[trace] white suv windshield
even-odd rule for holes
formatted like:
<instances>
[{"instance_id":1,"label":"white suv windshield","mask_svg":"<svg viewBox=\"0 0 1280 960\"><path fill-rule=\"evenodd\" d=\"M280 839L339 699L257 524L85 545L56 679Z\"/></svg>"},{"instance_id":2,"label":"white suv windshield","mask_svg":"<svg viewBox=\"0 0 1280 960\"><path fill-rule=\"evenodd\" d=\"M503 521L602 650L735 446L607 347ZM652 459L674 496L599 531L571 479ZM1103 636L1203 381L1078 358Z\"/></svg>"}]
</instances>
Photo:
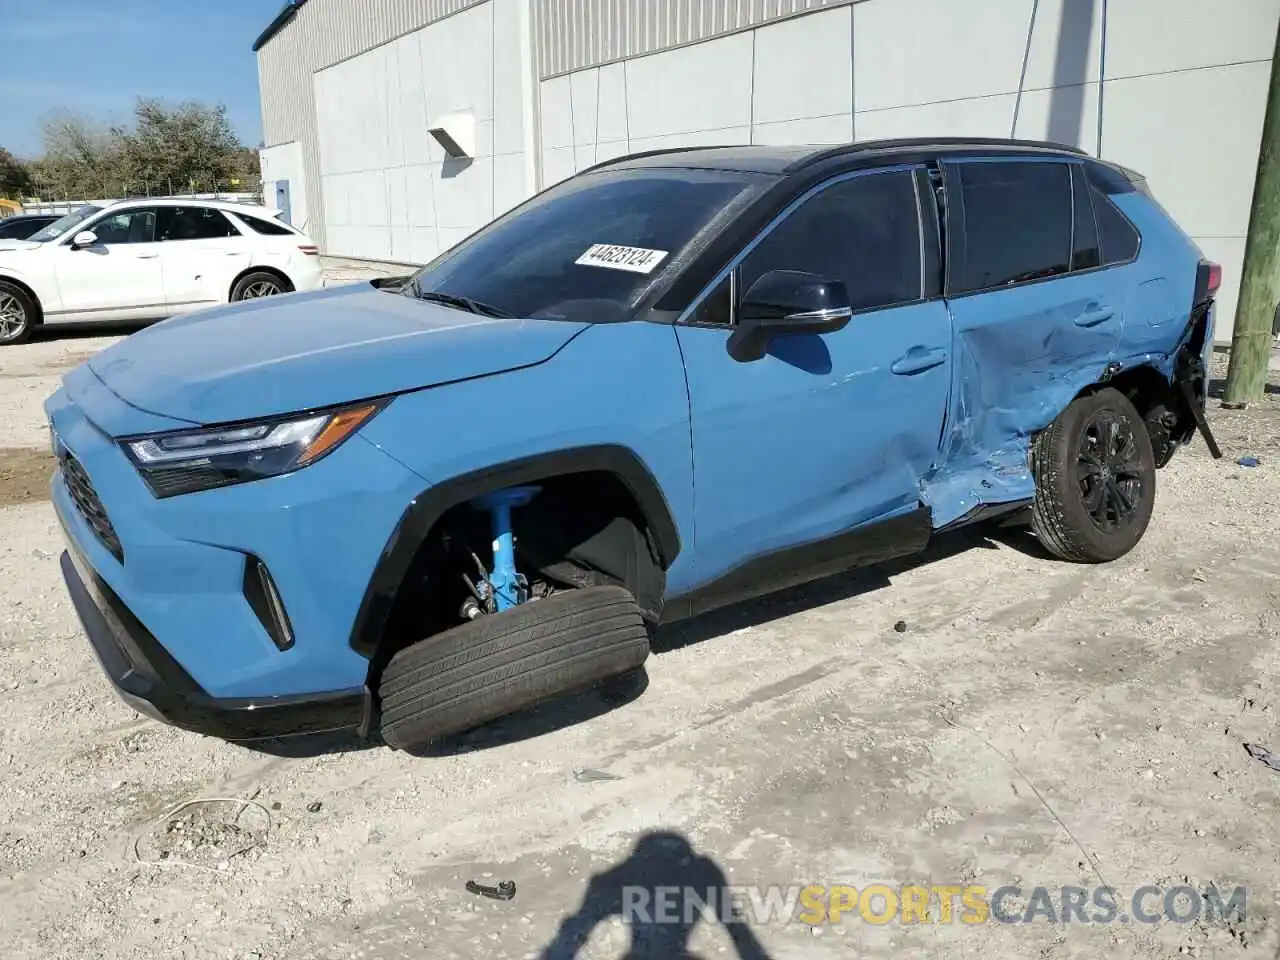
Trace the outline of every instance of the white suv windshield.
<instances>
[{"instance_id":1,"label":"white suv windshield","mask_svg":"<svg viewBox=\"0 0 1280 960\"><path fill-rule=\"evenodd\" d=\"M31 236L29 240L33 242L46 242L56 239L94 215L100 212L103 208L97 206L86 204L68 213L54 222L46 226Z\"/></svg>"}]
</instances>

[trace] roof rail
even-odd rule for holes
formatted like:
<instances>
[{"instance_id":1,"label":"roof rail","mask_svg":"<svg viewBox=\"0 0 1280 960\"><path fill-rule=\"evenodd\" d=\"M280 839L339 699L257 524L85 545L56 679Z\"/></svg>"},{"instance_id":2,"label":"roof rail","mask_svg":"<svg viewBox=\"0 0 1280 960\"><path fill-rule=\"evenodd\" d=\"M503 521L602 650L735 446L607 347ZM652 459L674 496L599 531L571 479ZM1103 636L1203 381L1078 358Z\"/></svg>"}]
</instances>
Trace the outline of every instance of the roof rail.
<instances>
[{"instance_id":1,"label":"roof rail","mask_svg":"<svg viewBox=\"0 0 1280 960\"><path fill-rule=\"evenodd\" d=\"M942 147L954 148L977 147L1004 147L1030 149L1050 150L1084 156L1090 155L1079 147L1054 142L1005 138L961 137L917 137L866 141L839 145L813 153L796 161L789 166L787 170L795 170L830 158L854 153L887 150Z\"/></svg>"},{"instance_id":2,"label":"roof rail","mask_svg":"<svg viewBox=\"0 0 1280 960\"><path fill-rule=\"evenodd\" d=\"M663 155L718 149L739 149L746 145L738 144L716 144L716 145L663 148L638 152L617 157L597 163L578 172L580 174L592 171L631 160Z\"/></svg>"}]
</instances>

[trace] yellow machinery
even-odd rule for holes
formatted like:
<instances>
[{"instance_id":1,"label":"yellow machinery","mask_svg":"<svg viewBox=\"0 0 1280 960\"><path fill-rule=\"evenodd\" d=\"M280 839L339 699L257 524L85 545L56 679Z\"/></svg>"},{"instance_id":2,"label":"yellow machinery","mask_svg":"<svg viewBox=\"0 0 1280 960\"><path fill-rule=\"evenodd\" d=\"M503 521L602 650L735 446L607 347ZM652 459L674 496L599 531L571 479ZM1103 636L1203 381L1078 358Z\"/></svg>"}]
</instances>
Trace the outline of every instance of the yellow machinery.
<instances>
[{"instance_id":1,"label":"yellow machinery","mask_svg":"<svg viewBox=\"0 0 1280 960\"><path fill-rule=\"evenodd\" d=\"M16 215L22 212L22 206L18 202L0 198L0 218Z\"/></svg>"}]
</instances>

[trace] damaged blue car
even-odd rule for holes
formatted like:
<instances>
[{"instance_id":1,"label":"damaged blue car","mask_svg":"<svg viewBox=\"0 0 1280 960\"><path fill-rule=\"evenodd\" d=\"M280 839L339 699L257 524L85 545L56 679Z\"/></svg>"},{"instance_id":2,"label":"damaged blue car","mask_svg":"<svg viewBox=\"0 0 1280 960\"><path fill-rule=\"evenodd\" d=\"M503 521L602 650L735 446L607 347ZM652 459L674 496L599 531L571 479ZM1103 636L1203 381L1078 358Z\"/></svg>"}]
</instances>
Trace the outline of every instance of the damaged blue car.
<instances>
[{"instance_id":1,"label":"damaged blue car","mask_svg":"<svg viewBox=\"0 0 1280 960\"><path fill-rule=\"evenodd\" d=\"M171 319L117 343L68 375L47 406L58 467L52 495L68 541L61 568L87 635L116 691L139 710L175 725L234 740L352 727L409 750L558 695L638 672L656 625L853 567L918 552L939 532L1002 514L1025 516L1046 549L1070 562L1098 563L1120 558L1141 539L1155 508L1157 471L1199 430L1217 455L1203 415L1219 271L1161 208L1138 174L1055 144L989 140L911 140L830 147L728 147L658 151L604 162L527 200L411 276L247 303Z\"/></svg>"}]
</instances>

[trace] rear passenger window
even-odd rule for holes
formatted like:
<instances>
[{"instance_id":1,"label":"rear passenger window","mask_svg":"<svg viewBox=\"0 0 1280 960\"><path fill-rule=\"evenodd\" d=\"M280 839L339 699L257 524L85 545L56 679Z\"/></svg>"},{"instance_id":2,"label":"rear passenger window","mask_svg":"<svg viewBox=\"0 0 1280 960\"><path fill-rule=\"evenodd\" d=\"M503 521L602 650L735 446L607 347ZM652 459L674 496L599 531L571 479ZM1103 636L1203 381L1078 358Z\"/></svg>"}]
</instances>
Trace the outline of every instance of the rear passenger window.
<instances>
[{"instance_id":1,"label":"rear passenger window","mask_svg":"<svg viewBox=\"0 0 1280 960\"><path fill-rule=\"evenodd\" d=\"M1030 161L973 162L956 165L964 212L963 235L954 246L950 290L956 294L986 289L1068 273L1071 264L1073 207L1069 166L1063 163Z\"/></svg>"},{"instance_id":2,"label":"rear passenger window","mask_svg":"<svg viewBox=\"0 0 1280 960\"><path fill-rule=\"evenodd\" d=\"M240 236L227 218L216 209L203 207L160 207L157 239L163 242L172 241L235 238Z\"/></svg>"},{"instance_id":3,"label":"rear passenger window","mask_svg":"<svg viewBox=\"0 0 1280 960\"><path fill-rule=\"evenodd\" d=\"M1138 232L1117 208L1107 195L1090 183L1094 211L1100 236L1102 260L1105 265L1127 262L1135 258L1138 253L1140 240Z\"/></svg>"},{"instance_id":4,"label":"rear passenger window","mask_svg":"<svg viewBox=\"0 0 1280 960\"><path fill-rule=\"evenodd\" d=\"M908 171L894 171L857 176L821 190L783 220L743 261L739 268L738 297L742 297L759 277L770 270L800 270L844 282L854 311L917 301L921 298L922 265L919 218L913 175Z\"/></svg>"}]
</instances>

